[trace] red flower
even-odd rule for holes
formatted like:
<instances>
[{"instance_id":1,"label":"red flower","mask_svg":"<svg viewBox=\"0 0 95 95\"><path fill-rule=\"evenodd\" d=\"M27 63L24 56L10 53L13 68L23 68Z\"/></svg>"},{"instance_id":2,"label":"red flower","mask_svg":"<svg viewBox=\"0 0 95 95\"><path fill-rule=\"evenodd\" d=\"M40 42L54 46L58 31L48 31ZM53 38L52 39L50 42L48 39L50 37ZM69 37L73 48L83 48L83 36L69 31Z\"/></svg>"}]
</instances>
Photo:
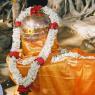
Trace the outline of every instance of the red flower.
<instances>
[{"instance_id":1,"label":"red flower","mask_svg":"<svg viewBox=\"0 0 95 95\"><path fill-rule=\"evenodd\" d=\"M38 57L38 58L34 60L36 61L41 65L43 65L45 62L43 58L42 57Z\"/></svg>"},{"instance_id":2,"label":"red flower","mask_svg":"<svg viewBox=\"0 0 95 95\"><path fill-rule=\"evenodd\" d=\"M19 58L19 52L15 51L13 51L9 53L9 54L10 57L15 56L13 57Z\"/></svg>"},{"instance_id":3,"label":"red flower","mask_svg":"<svg viewBox=\"0 0 95 95\"><path fill-rule=\"evenodd\" d=\"M39 5L37 6L38 5L34 6L35 7L31 8L30 13L30 15L38 13L39 10L41 10L42 6Z\"/></svg>"},{"instance_id":4,"label":"red flower","mask_svg":"<svg viewBox=\"0 0 95 95\"><path fill-rule=\"evenodd\" d=\"M29 88L25 87L21 85L18 87L18 90L20 94L24 93L28 93L29 92Z\"/></svg>"},{"instance_id":5,"label":"red flower","mask_svg":"<svg viewBox=\"0 0 95 95\"><path fill-rule=\"evenodd\" d=\"M31 87L32 87L32 84L28 85L30 86L25 87L21 85L18 87L18 90L20 94L28 93L29 92Z\"/></svg>"},{"instance_id":6,"label":"red flower","mask_svg":"<svg viewBox=\"0 0 95 95\"><path fill-rule=\"evenodd\" d=\"M58 24L56 22L52 22L54 23L51 23L49 28L52 29L57 29L58 28Z\"/></svg>"},{"instance_id":7,"label":"red flower","mask_svg":"<svg viewBox=\"0 0 95 95\"><path fill-rule=\"evenodd\" d=\"M16 21L15 24L16 27L18 27L22 25L23 24L19 21Z\"/></svg>"}]
</instances>

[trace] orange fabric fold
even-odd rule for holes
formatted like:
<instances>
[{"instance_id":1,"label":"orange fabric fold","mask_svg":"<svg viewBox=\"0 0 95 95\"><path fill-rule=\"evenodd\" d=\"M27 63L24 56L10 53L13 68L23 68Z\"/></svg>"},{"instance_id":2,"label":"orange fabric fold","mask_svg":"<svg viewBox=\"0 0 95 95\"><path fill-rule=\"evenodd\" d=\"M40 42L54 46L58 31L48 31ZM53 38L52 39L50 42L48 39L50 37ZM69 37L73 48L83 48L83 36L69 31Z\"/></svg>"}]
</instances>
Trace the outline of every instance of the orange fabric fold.
<instances>
[{"instance_id":1,"label":"orange fabric fold","mask_svg":"<svg viewBox=\"0 0 95 95\"><path fill-rule=\"evenodd\" d=\"M38 73L38 75L31 89L31 92L27 95L95 95L95 59L81 59L68 57L67 56L65 61L61 61L56 63L51 63L51 57L59 53L58 52L59 51L51 53L44 66L41 67ZM30 67L29 65L23 66L19 64L17 64L17 66L23 76L23 77L27 75L28 71L28 70ZM79 49L73 49L72 52L77 52L82 55L89 56L95 56L95 54L86 53L82 51Z\"/></svg>"},{"instance_id":2,"label":"orange fabric fold","mask_svg":"<svg viewBox=\"0 0 95 95\"><path fill-rule=\"evenodd\" d=\"M95 68L94 70L95 66L95 60L88 60L86 59L82 60L84 59L79 60L79 58L76 65L71 65L75 63L68 64L69 60L73 60L70 58L68 58L68 60L64 62L54 63L41 67L41 69L40 70L37 78L33 85L32 92L29 93L29 95L95 95ZM75 60L76 62L76 59Z\"/></svg>"}]
</instances>

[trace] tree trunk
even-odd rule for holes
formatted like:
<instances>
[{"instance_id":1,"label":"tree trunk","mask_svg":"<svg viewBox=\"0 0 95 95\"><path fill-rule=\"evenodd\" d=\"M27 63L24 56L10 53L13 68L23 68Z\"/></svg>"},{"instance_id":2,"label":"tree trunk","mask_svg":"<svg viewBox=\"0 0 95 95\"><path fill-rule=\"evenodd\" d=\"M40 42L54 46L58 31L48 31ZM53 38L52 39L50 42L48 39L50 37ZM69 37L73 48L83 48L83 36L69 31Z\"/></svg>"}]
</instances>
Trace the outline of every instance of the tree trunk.
<instances>
[{"instance_id":1,"label":"tree trunk","mask_svg":"<svg viewBox=\"0 0 95 95\"><path fill-rule=\"evenodd\" d=\"M18 0L13 0L12 4L12 8L13 20L13 25L20 12L20 6Z\"/></svg>"},{"instance_id":2,"label":"tree trunk","mask_svg":"<svg viewBox=\"0 0 95 95\"><path fill-rule=\"evenodd\" d=\"M55 9L55 10L61 17L65 17L66 15L66 18L68 14L72 14L70 15L73 16L75 18L79 19L83 19L87 17L92 15L92 14L95 10L95 0L60 0L60 2L58 2L55 0L49 0L48 6L54 9Z\"/></svg>"},{"instance_id":3,"label":"tree trunk","mask_svg":"<svg viewBox=\"0 0 95 95\"><path fill-rule=\"evenodd\" d=\"M90 52L94 51L95 53L95 26L92 24L86 23L88 22L90 22L85 20L84 22L79 20L78 21L72 22L70 24L70 22L66 24L64 21L64 25L65 24L63 28L59 30L58 37L59 45L63 48L69 48L76 47L86 50ZM94 18L95 20L95 17Z\"/></svg>"}]
</instances>

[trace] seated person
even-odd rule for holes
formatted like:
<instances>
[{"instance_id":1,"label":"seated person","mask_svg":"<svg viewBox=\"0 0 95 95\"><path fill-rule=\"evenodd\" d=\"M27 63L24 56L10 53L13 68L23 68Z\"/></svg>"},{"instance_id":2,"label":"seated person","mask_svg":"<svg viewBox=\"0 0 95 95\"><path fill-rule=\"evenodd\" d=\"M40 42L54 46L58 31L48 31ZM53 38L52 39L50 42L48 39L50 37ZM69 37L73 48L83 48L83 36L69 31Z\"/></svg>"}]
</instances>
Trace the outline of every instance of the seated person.
<instances>
[{"instance_id":1,"label":"seated person","mask_svg":"<svg viewBox=\"0 0 95 95\"><path fill-rule=\"evenodd\" d=\"M41 8L41 6L35 6L31 8L29 8L18 17L16 22L15 25L16 26L13 30L13 41L11 51L7 59L7 62L9 66L10 74L11 78L15 81L18 86L18 90L21 95L25 94L32 95L94 95L95 87L94 89L95 83L95 78L94 74L95 70L94 69L95 63L95 59L94 54L86 53L82 51L79 49L64 50L64 52L61 52L58 44L56 35L58 31L58 28L60 28L60 20L55 12L53 12L50 8L46 7Z\"/></svg>"}]
</instances>

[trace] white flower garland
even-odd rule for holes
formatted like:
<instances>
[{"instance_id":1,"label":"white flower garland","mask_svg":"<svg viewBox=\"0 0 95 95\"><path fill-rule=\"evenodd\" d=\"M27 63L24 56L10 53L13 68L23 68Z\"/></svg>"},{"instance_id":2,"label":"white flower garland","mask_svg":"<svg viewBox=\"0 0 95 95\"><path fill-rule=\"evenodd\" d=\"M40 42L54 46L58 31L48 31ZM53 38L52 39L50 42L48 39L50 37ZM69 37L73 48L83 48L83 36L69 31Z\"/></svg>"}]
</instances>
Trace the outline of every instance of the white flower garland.
<instances>
[{"instance_id":1,"label":"white flower garland","mask_svg":"<svg viewBox=\"0 0 95 95\"><path fill-rule=\"evenodd\" d=\"M40 66L37 61L35 61L33 60L36 59L31 57L27 59L22 62L22 65L27 65L29 61L29 64L32 62L31 66L26 77L23 78L16 66L17 60L14 56L13 57L9 57L9 69L12 74L12 76L15 81L18 85L22 85L26 87L27 86L31 84L36 79L37 73L40 67ZM58 31L58 29L50 29L48 35L44 46L38 56L38 57L42 57L45 61L51 52L51 49L54 43L55 38ZM11 51L16 51L18 52L20 48L20 43L21 43L20 39L20 35L21 29L20 27L16 27L18 28L14 28L13 30L13 34L12 38L13 36L13 41ZM53 9L51 9L46 6L42 8L42 9L46 15L48 15L51 21L51 23L55 22L59 24L60 20L59 22L59 18L56 13L51 10ZM24 12L23 10L17 19L16 20L16 21L20 21L21 22L25 17L30 15L30 13L31 7L27 8Z\"/></svg>"},{"instance_id":2,"label":"white flower garland","mask_svg":"<svg viewBox=\"0 0 95 95\"><path fill-rule=\"evenodd\" d=\"M52 58L51 62L54 63L62 61L64 61L64 58L69 57L82 59L95 59L95 57L93 56L81 56L80 54L72 52L66 52L68 53L64 53L53 57Z\"/></svg>"}]
</instances>

